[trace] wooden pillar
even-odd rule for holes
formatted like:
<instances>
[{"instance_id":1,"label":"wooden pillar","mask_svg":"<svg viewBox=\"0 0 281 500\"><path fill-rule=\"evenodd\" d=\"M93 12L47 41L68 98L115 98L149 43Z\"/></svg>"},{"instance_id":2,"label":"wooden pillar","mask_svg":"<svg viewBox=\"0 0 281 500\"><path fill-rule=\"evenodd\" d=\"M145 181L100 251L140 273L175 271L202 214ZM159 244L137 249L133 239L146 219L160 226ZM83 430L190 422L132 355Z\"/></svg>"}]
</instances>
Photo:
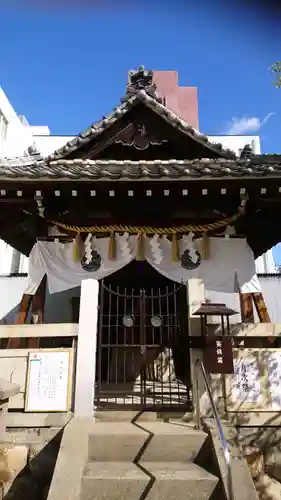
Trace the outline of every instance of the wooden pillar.
<instances>
[{"instance_id":1,"label":"wooden pillar","mask_svg":"<svg viewBox=\"0 0 281 500\"><path fill-rule=\"evenodd\" d=\"M254 323L254 310L253 306L255 306L258 316L260 323L269 323L271 322L267 308L264 299L262 292L256 292L254 293L240 293L240 299L241 317L242 323Z\"/></svg>"},{"instance_id":2,"label":"wooden pillar","mask_svg":"<svg viewBox=\"0 0 281 500\"><path fill-rule=\"evenodd\" d=\"M28 313L32 303L32 314L37 317L37 323L43 323L45 300L46 285L47 281L45 275L34 295L26 294L23 295L20 303L19 308L15 322L15 324L25 324L27 319ZM21 340L20 338L10 338L7 344L7 348L12 349L21 347ZM27 345L22 346L23 347L38 348L40 340L39 338L33 338L28 340Z\"/></svg>"},{"instance_id":3,"label":"wooden pillar","mask_svg":"<svg viewBox=\"0 0 281 500\"><path fill-rule=\"evenodd\" d=\"M267 308L266 304L265 303L263 295L261 292L251 294L253 295L253 301L259 318L260 322L265 323L269 323L271 322Z\"/></svg>"},{"instance_id":4,"label":"wooden pillar","mask_svg":"<svg viewBox=\"0 0 281 500\"><path fill-rule=\"evenodd\" d=\"M205 289L203 280L197 279L189 279L186 284L187 288L188 317L189 319L189 335L199 337L201 336L201 322L199 317L193 315L199 308L204 301L205 303ZM203 378L201 372L195 373L195 363L197 359L203 360L203 354L202 349L190 348L190 372L192 387L192 395L193 407L195 422L196 420L196 404L200 405L206 390ZM197 401L197 388L199 393L198 395L199 399Z\"/></svg>"},{"instance_id":5,"label":"wooden pillar","mask_svg":"<svg viewBox=\"0 0 281 500\"><path fill-rule=\"evenodd\" d=\"M29 294L23 294L19 307L19 308L15 322L15 324L24 324L26 321L29 310L33 296ZM21 339L19 338L9 338L7 345L8 350L9 349L20 348L21 346Z\"/></svg>"},{"instance_id":6,"label":"wooden pillar","mask_svg":"<svg viewBox=\"0 0 281 500\"><path fill-rule=\"evenodd\" d=\"M250 293L240 293L239 296L240 300L241 318L242 323L254 323L254 316L253 303L252 294Z\"/></svg>"},{"instance_id":7,"label":"wooden pillar","mask_svg":"<svg viewBox=\"0 0 281 500\"><path fill-rule=\"evenodd\" d=\"M33 298L31 308L32 322L36 324L42 324L44 320L45 301L46 289L47 280L47 276L45 275L38 288ZM27 347L32 348L39 348L40 340L39 336L32 338L28 339Z\"/></svg>"},{"instance_id":8,"label":"wooden pillar","mask_svg":"<svg viewBox=\"0 0 281 500\"><path fill-rule=\"evenodd\" d=\"M76 367L76 379L74 405L74 413L76 417L85 418L94 418L95 385L96 367L97 345L98 311L99 285L98 281L93 279L87 279L82 281L81 286L81 294L79 318L77 356Z\"/></svg>"}]
</instances>

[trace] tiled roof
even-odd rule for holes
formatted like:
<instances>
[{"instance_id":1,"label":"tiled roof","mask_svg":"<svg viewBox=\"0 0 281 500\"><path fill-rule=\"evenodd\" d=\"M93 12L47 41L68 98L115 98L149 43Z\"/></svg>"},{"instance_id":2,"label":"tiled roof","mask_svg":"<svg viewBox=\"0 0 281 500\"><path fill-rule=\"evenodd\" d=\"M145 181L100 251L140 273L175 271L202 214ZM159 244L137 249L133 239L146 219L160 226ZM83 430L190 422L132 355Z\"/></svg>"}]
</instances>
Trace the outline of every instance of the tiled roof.
<instances>
[{"instance_id":1,"label":"tiled roof","mask_svg":"<svg viewBox=\"0 0 281 500\"><path fill-rule=\"evenodd\" d=\"M188 124L176 114L165 106L152 97L148 95L146 91L143 89L130 97L127 98L109 114L101 120L95 123L84 132L80 134L52 154L47 158L50 160L62 158L65 155L72 153L80 147L89 142L95 138L108 128L131 109L135 105L140 102L145 103L148 107L152 109L175 128L183 132L188 136L193 138L197 142L203 144L211 150L215 152L218 156L230 158L235 158L236 156L234 152L223 148L222 144L215 144L209 141L207 137Z\"/></svg>"},{"instance_id":2,"label":"tiled roof","mask_svg":"<svg viewBox=\"0 0 281 500\"><path fill-rule=\"evenodd\" d=\"M84 180L116 180L121 179L125 180L151 179L176 179L189 180L203 178L211 178L270 177L281 177L281 156L276 156L267 160L266 156L255 157L251 160L204 159L198 160L160 160L146 161L86 160L79 159L69 160L59 160L47 161L41 158L34 162L34 157L29 157L13 159L0 158L0 181L57 180L63 180L67 179L75 181Z\"/></svg>"}]
</instances>

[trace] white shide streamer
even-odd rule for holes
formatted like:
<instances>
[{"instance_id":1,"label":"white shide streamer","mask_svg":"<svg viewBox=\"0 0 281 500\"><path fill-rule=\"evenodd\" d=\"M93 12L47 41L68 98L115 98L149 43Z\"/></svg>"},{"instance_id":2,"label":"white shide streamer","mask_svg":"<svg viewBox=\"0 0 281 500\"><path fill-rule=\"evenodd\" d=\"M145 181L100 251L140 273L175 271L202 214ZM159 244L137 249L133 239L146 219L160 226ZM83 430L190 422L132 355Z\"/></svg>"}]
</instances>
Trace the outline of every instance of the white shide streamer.
<instances>
[{"instance_id":1,"label":"white shide streamer","mask_svg":"<svg viewBox=\"0 0 281 500\"><path fill-rule=\"evenodd\" d=\"M88 234L86 238L84 243L85 251L85 262L87 265L91 262L92 254L92 233Z\"/></svg>"},{"instance_id":2,"label":"white shide streamer","mask_svg":"<svg viewBox=\"0 0 281 500\"><path fill-rule=\"evenodd\" d=\"M194 239L194 233L190 232L188 235L184 236L183 237L183 241L184 245L189 251L190 258L192 262L196 263L198 259L197 251L195 243L193 237Z\"/></svg>"},{"instance_id":3,"label":"white shide streamer","mask_svg":"<svg viewBox=\"0 0 281 500\"><path fill-rule=\"evenodd\" d=\"M121 253L124 259L130 261L132 257L132 252L130 244L129 233L125 233L120 237L119 242L120 240L120 247Z\"/></svg>"},{"instance_id":4,"label":"white shide streamer","mask_svg":"<svg viewBox=\"0 0 281 500\"><path fill-rule=\"evenodd\" d=\"M155 264L161 264L162 261L164 256L160 245L160 236L157 234L155 234L150 240L151 250L152 256Z\"/></svg>"}]
</instances>

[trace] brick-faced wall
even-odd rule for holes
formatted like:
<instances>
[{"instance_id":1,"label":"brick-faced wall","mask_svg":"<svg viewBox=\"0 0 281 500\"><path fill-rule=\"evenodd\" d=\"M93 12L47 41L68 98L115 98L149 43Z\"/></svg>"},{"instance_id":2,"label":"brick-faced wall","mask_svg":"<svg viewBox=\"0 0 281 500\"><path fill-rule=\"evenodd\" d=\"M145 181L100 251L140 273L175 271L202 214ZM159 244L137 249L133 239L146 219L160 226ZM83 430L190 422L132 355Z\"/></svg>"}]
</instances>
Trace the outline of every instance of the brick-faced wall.
<instances>
[{"instance_id":1,"label":"brick-faced wall","mask_svg":"<svg viewBox=\"0 0 281 500\"><path fill-rule=\"evenodd\" d=\"M153 71L153 79L157 86L158 95L165 97L166 102L166 106L195 128L199 130L198 103L198 96L197 87L182 87L178 85L178 71Z\"/></svg>"}]
</instances>

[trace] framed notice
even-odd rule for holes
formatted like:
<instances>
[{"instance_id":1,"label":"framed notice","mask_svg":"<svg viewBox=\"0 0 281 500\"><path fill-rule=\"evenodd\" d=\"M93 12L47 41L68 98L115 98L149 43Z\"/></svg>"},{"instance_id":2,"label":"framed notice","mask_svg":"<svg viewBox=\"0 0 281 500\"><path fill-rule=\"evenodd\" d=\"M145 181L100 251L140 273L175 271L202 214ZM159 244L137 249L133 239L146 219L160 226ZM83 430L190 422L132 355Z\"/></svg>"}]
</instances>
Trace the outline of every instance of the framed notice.
<instances>
[{"instance_id":1,"label":"framed notice","mask_svg":"<svg viewBox=\"0 0 281 500\"><path fill-rule=\"evenodd\" d=\"M260 358L260 350L252 349L234 349L234 371L233 375L228 375L226 381L226 387L228 398L228 411L253 411L257 410L262 411L266 411L264 393L265 395L265 380Z\"/></svg>"},{"instance_id":2,"label":"framed notice","mask_svg":"<svg viewBox=\"0 0 281 500\"><path fill-rule=\"evenodd\" d=\"M240 349L234 349L234 374L226 377L228 401L228 407L229 411L256 411L260 412L281 411L281 392L280 388L281 374L281 349L252 348Z\"/></svg>"},{"instance_id":3,"label":"framed notice","mask_svg":"<svg viewBox=\"0 0 281 500\"><path fill-rule=\"evenodd\" d=\"M249 355L246 357L241 357L235 360L234 366L233 389L233 398L241 403L246 404L256 404L261 403L261 396L262 392L260 378L260 371L258 361L258 359L253 356Z\"/></svg>"},{"instance_id":4,"label":"framed notice","mask_svg":"<svg viewBox=\"0 0 281 500\"><path fill-rule=\"evenodd\" d=\"M28 361L27 378L25 400L25 412L65 412L69 411L71 403L71 395L72 385L71 381L72 375L72 350L66 349L43 350L29 353Z\"/></svg>"},{"instance_id":5,"label":"framed notice","mask_svg":"<svg viewBox=\"0 0 281 500\"><path fill-rule=\"evenodd\" d=\"M268 377L268 400L270 401L272 410L281 411L281 392L280 388L281 378L281 352L280 348L275 350L268 350L265 357L265 362L267 367Z\"/></svg>"}]
</instances>

